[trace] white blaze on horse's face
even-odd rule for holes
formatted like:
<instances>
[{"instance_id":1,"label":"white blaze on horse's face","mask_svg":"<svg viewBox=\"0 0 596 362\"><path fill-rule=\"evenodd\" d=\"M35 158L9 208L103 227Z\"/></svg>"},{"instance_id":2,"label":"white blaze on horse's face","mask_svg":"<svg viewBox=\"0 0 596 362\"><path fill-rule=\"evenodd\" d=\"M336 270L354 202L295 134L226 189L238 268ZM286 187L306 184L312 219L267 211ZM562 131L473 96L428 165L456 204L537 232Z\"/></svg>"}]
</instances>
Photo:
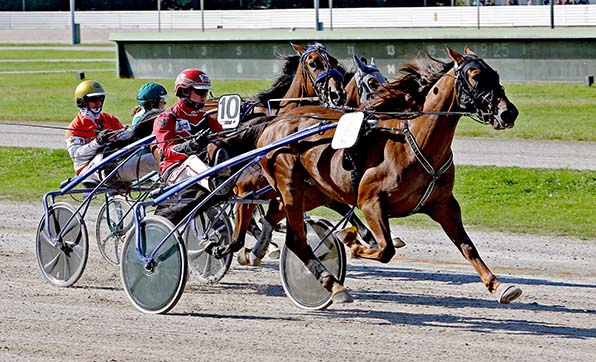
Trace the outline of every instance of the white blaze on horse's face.
<instances>
[{"instance_id":1,"label":"white blaze on horse's face","mask_svg":"<svg viewBox=\"0 0 596 362\"><path fill-rule=\"evenodd\" d=\"M498 73L495 71L472 51L468 46L464 50L465 56L448 48L448 52L450 56L454 61L456 65L456 79L457 97L459 105L465 110L478 113L481 118L487 123L492 124L495 129L503 129L512 128L519 113L516 107L509 101L501 84Z\"/></svg>"}]
</instances>

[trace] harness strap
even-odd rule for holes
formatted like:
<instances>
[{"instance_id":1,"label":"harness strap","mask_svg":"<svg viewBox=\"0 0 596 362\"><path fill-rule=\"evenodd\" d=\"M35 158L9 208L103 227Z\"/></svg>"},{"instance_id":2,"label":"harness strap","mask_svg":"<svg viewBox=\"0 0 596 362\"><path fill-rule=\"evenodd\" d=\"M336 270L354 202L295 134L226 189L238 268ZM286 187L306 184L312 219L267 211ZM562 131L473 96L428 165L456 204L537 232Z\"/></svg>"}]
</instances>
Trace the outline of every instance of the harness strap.
<instances>
[{"instance_id":1,"label":"harness strap","mask_svg":"<svg viewBox=\"0 0 596 362\"><path fill-rule=\"evenodd\" d=\"M427 200L431 195L438 180L453 164L453 154L451 151L446 162L436 171L434 169L428 160L424 156L415 140L415 139L408 127L408 123L406 120L403 131L407 142L412 149L416 158L431 177L431 180L422 196L410 214L414 214L422 207L423 207Z\"/></svg>"},{"instance_id":2,"label":"harness strap","mask_svg":"<svg viewBox=\"0 0 596 362\"><path fill-rule=\"evenodd\" d=\"M353 189L356 202L357 202L358 198L359 184L362 176L359 171L355 160L358 156L354 149L345 149L343 154L342 165L345 169L350 171L350 178Z\"/></svg>"}]
</instances>

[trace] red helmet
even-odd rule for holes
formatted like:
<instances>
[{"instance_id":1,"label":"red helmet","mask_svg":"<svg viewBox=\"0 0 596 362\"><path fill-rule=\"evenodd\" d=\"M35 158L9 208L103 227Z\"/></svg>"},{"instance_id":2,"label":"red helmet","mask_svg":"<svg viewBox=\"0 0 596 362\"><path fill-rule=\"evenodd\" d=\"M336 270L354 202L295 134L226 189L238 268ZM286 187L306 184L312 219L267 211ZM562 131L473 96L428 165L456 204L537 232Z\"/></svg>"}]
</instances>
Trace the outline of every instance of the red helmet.
<instances>
[{"instance_id":1,"label":"red helmet","mask_svg":"<svg viewBox=\"0 0 596 362\"><path fill-rule=\"evenodd\" d=\"M192 87L196 89L208 90L212 89L210 80L207 74L199 69L189 68L190 69L183 70L177 77L175 81L174 92L177 97L184 98L188 97L189 94L188 89Z\"/></svg>"}]
</instances>

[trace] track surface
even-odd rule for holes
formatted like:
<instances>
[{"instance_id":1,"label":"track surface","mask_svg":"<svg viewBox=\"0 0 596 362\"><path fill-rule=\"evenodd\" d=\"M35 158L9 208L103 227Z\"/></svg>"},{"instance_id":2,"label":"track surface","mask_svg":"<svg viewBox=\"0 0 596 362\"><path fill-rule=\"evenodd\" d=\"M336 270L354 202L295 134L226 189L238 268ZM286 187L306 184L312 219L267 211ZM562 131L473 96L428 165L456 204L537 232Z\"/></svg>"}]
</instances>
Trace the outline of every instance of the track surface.
<instances>
[{"instance_id":1,"label":"track surface","mask_svg":"<svg viewBox=\"0 0 596 362\"><path fill-rule=\"evenodd\" d=\"M41 276L35 257L35 230L42 213L41 203L26 205L0 203L0 361L288 361L461 361L465 360L500 361L596 361L596 241L496 233L470 232L484 259L502 281L515 284L525 290L520 299L512 305L500 306L482 285L473 270L439 230L393 230L409 243L388 265L350 260L346 282L356 300L352 305L332 306L324 312L305 312L292 305L280 284L276 261L267 261L261 268L245 268L235 264L220 284L204 287L191 279L180 302L169 315L155 316L140 314L128 301L120 283L119 270L102 260L92 240L89 263L84 275L75 287L62 289L51 286ZM456 139L454 144L455 164L588 169L595 170L596 145L589 143L538 142L466 139ZM9 129L0 124L0 146L62 148L62 131ZM39 31L7 31L2 31L3 42L40 42ZM69 43L69 31L44 31L45 41ZM88 42L108 43L105 31L96 33L83 29L83 39Z\"/></svg>"},{"instance_id":2,"label":"track surface","mask_svg":"<svg viewBox=\"0 0 596 362\"><path fill-rule=\"evenodd\" d=\"M260 268L241 267L235 263L220 284L204 287L191 278L179 303L168 315L151 316L140 313L129 302L121 286L118 269L102 260L92 238L89 263L81 280L73 288L56 288L41 277L34 253L35 229L42 212L41 205L0 204L0 361L175 361L354 361L463 361L471 357L485 361L596 361L596 241L494 233L470 232L484 259L502 280L522 288L525 292L518 301L509 305L499 305L483 286L474 271L439 230L394 230L409 244L387 265L351 259L346 282L356 300L353 304L331 306L326 312L307 312L296 308L284 294L279 278L277 261L268 261Z\"/></svg>"}]
</instances>

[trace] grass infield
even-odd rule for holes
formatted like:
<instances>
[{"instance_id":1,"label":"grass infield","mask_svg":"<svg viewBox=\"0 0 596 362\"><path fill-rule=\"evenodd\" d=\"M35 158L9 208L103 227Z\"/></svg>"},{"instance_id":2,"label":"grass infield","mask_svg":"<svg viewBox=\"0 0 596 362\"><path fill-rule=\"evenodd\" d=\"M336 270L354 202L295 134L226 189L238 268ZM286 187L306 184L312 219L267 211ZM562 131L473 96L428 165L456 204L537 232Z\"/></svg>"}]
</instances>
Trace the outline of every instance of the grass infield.
<instances>
[{"instance_id":1,"label":"grass infield","mask_svg":"<svg viewBox=\"0 0 596 362\"><path fill-rule=\"evenodd\" d=\"M492 167L458 166L454 193L461 204L465 226L489 230L528 233L572 236L589 239L596 239L596 214L594 210L596 203L596 172L586 171ZM13 202L25 201L30 202L40 201L45 193L57 189L60 182L73 176L72 164L65 150L49 150L22 148L0 147L0 201ZM423 226L438 225L423 215L415 215L404 219L394 219L396 223L412 226ZM336 215L320 207L315 213L337 219Z\"/></svg>"},{"instance_id":2,"label":"grass infield","mask_svg":"<svg viewBox=\"0 0 596 362\"><path fill-rule=\"evenodd\" d=\"M128 123L131 118L129 112L136 104L135 98L138 87L150 80L116 78L116 62L92 62L93 59L115 59L115 52L112 47L99 51L88 51L84 47L71 50L50 50L46 49L24 50L5 48L0 53L0 60L39 59L39 62L3 62L0 74L0 98L1 120L44 122L69 122L77 112L73 97L75 87L79 82L77 75L81 72L85 73L86 78L100 81L108 92L104 109L120 118L123 123ZM524 83L504 84L509 98L521 111L513 129L497 133L489 127L481 125L463 118L457 130L458 136L579 141L596 142L596 117L592 117L596 109L596 87L587 87L584 83ZM228 93L234 93L247 97L271 86L273 80L247 81L220 81L213 79L215 97ZM161 79L156 81L162 83L170 92L173 88L173 79ZM73 59L81 62L43 62L44 59ZM1 73L20 70L23 74ZM31 106L34 99L36 106Z\"/></svg>"}]
</instances>

